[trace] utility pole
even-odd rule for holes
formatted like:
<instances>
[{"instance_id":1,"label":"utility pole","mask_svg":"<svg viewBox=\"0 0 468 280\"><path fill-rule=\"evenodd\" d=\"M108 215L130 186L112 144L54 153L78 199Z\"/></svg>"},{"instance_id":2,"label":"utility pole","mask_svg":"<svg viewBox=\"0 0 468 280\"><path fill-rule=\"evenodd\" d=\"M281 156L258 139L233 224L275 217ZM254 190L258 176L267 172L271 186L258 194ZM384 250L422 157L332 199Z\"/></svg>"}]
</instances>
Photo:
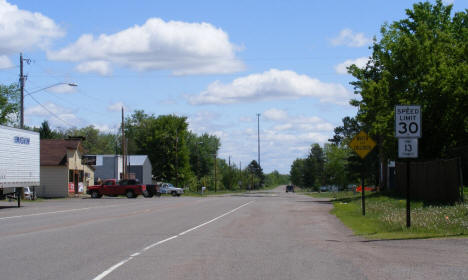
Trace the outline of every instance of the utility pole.
<instances>
[{"instance_id":1,"label":"utility pole","mask_svg":"<svg viewBox=\"0 0 468 280\"><path fill-rule=\"evenodd\" d=\"M124 108L122 107L122 147L122 180L126 179L127 175L126 168L127 167L126 160L126 143L124 125Z\"/></svg>"},{"instance_id":2,"label":"utility pole","mask_svg":"<svg viewBox=\"0 0 468 280\"><path fill-rule=\"evenodd\" d=\"M229 154L228 166L231 167L231 157Z\"/></svg>"},{"instance_id":3,"label":"utility pole","mask_svg":"<svg viewBox=\"0 0 468 280\"><path fill-rule=\"evenodd\" d=\"M214 157L215 157L214 162L214 180L215 178L214 185L214 189L216 193L217 191L217 166L216 168L217 162L217 157L215 152Z\"/></svg>"},{"instance_id":4,"label":"utility pole","mask_svg":"<svg viewBox=\"0 0 468 280\"><path fill-rule=\"evenodd\" d=\"M176 130L176 187L179 187L178 174L178 130Z\"/></svg>"},{"instance_id":5,"label":"utility pole","mask_svg":"<svg viewBox=\"0 0 468 280\"><path fill-rule=\"evenodd\" d=\"M260 138L259 125L259 121L260 115L261 114L257 113L258 125L258 161L259 167L261 166L260 161Z\"/></svg>"},{"instance_id":6,"label":"utility pole","mask_svg":"<svg viewBox=\"0 0 468 280\"><path fill-rule=\"evenodd\" d=\"M21 52L20 55L20 90L21 94L20 99L20 112L21 110L20 117L20 128L23 129L24 127L24 86L25 78L23 74L23 57Z\"/></svg>"}]
</instances>

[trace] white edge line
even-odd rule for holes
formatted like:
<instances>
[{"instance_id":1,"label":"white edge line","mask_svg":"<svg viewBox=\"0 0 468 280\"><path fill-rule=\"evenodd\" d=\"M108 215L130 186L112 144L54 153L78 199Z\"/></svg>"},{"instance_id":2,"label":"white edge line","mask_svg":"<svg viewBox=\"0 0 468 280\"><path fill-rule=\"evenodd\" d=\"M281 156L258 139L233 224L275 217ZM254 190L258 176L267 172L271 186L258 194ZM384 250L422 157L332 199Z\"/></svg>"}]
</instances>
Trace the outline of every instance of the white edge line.
<instances>
[{"instance_id":1,"label":"white edge line","mask_svg":"<svg viewBox=\"0 0 468 280\"><path fill-rule=\"evenodd\" d=\"M211 220L199 225L185 231L177 235L180 236L181 236L189 232L197 229L204 226L221 218L236 211L241 208L249 204L254 201L251 201L238 207L230 211Z\"/></svg>"},{"instance_id":2,"label":"white edge line","mask_svg":"<svg viewBox=\"0 0 468 280\"><path fill-rule=\"evenodd\" d=\"M100 280L107 276L109 274L117 268L121 266L132 259L134 257L130 257L118 263L105 271L93 279L94 280Z\"/></svg>"},{"instance_id":3,"label":"white edge line","mask_svg":"<svg viewBox=\"0 0 468 280\"><path fill-rule=\"evenodd\" d=\"M219 216L211 220L194 227L185 231L181 233L157 242L150 245L146 247L140 251L135 253L131 255L126 259L116 264L100 274L91 280L101 280L115 270L129 261L135 257L148 250L156 246L164 243L171 240L183 235L189 232L204 226L217 220L227 215L232 213L245 206L253 202L254 201L250 201L250 202L244 204Z\"/></svg>"},{"instance_id":4,"label":"white edge line","mask_svg":"<svg viewBox=\"0 0 468 280\"><path fill-rule=\"evenodd\" d=\"M37 213L33 214L19 215L15 216L1 217L0 220L3 220L17 218L35 216L50 214L53 214L71 212L83 210L87 210L101 208L109 208L119 206L121 205L110 205L108 206L99 206L95 207L79 208L64 210L49 212Z\"/></svg>"},{"instance_id":5,"label":"white edge line","mask_svg":"<svg viewBox=\"0 0 468 280\"><path fill-rule=\"evenodd\" d=\"M178 237L178 235L176 235L168 238L155 243L144 248L140 253L148 250L156 246L171 240Z\"/></svg>"}]
</instances>

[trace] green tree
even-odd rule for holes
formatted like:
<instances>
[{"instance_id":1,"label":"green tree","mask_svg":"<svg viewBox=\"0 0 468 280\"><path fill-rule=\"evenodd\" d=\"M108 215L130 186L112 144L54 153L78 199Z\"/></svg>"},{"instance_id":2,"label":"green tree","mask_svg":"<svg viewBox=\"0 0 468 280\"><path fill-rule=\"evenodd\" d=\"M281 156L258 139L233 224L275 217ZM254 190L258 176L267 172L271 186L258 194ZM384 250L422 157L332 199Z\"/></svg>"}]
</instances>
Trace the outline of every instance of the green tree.
<instances>
[{"instance_id":1,"label":"green tree","mask_svg":"<svg viewBox=\"0 0 468 280\"><path fill-rule=\"evenodd\" d=\"M251 184L253 188L257 189L263 186L264 184L265 176L263 172L263 170L256 160L252 160L250 164L247 167L248 173L250 174L252 183Z\"/></svg>"},{"instance_id":2,"label":"green tree","mask_svg":"<svg viewBox=\"0 0 468 280\"><path fill-rule=\"evenodd\" d=\"M303 177L303 181L304 187L318 189L319 185L324 183L323 171L324 165L324 157L323 150L318 143L314 143L311 147L308 157L304 160Z\"/></svg>"},{"instance_id":3,"label":"green tree","mask_svg":"<svg viewBox=\"0 0 468 280\"><path fill-rule=\"evenodd\" d=\"M287 175L281 174L276 170L275 170L270 173L265 175L265 185L270 187L275 186L287 184L290 182L290 177Z\"/></svg>"},{"instance_id":4,"label":"green tree","mask_svg":"<svg viewBox=\"0 0 468 280\"><path fill-rule=\"evenodd\" d=\"M86 127L80 128L72 128L65 131L65 136L80 136L84 137L84 142L83 140L82 145L85 150L87 154L112 154L117 153L118 149L120 145L120 137L115 134L102 132L100 131L92 125ZM53 131L54 138L60 137L60 132Z\"/></svg>"},{"instance_id":5,"label":"green tree","mask_svg":"<svg viewBox=\"0 0 468 280\"><path fill-rule=\"evenodd\" d=\"M17 83L6 86L0 84L0 124L7 125L12 125L16 124L19 119L19 102L20 96L19 87Z\"/></svg>"},{"instance_id":6,"label":"green tree","mask_svg":"<svg viewBox=\"0 0 468 280\"><path fill-rule=\"evenodd\" d=\"M467 10L452 14L452 5L445 6L441 0L437 0L435 4L427 2L414 4L412 9L406 9L407 18L384 25L381 29L381 40L374 40L372 55L364 70L353 65L348 70L356 79L352 84L360 98L352 101L352 105L358 107L357 119L377 142L379 146L379 157L382 163L386 163L388 157L396 159L396 140L393 135L394 127L394 106L400 104L421 104L422 114L422 137L419 144L419 158L431 158L443 156L446 151L455 147L468 144L468 92L467 88L468 76L467 52L468 48L468 21Z\"/></svg>"},{"instance_id":7,"label":"green tree","mask_svg":"<svg viewBox=\"0 0 468 280\"><path fill-rule=\"evenodd\" d=\"M51 129L47 120L45 120L41 123L41 127L39 129L40 139L53 139L57 137L57 134Z\"/></svg>"},{"instance_id":8,"label":"green tree","mask_svg":"<svg viewBox=\"0 0 468 280\"><path fill-rule=\"evenodd\" d=\"M290 171L290 175L291 183L296 186L305 187L304 181L303 179L304 169L304 165L305 159L301 159L299 158L295 160L294 160L291 166Z\"/></svg>"},{"instance_id":9,"label":"green tree","mask_svg":"<svg viewBox=\"0 0 468 280\"><path fill-rule=\"evenodd\" d=\"M188 130L188 124L185 117L181 117L173 115L164 115L156 117L153 115L148 115L141 111L135 111L130 117L126 119L126 134L130 143L135 143L132 152L139 154L143 154L148 155L153 167L153 174L158 180L165 181L182 185L188 184L192 180L192 176L189 160L189 151L187 146Z\"/></svg>"},{"instance_id":10,"label":"green tree","mask_svg":"<svg viewBox=\"0 0 468 280\"><path fill-rule=\"evenodd\" d=\"M351 151L344 146L340 146L332 144L325 144L324 148L325 160L324 169L325 177L326 184L335 185L342 187L344 187L351 181L349 177L349 173L347 167L348 161Z\"/></svg>"},{"instance_id":11,"label":"green tree","mask_svg":"<svg viewBox=\"0 0 468 280\"><path fill-rule=\"evenodd\" d=\"M198 179L209 175L213 172L215 155L217 154L220 147L220 139L216 136L205 133L200 136L190 132L187 138L187 145L189 149L190 153L190 164L192 172L196 175Z\"/></svg>"}]
</instances>

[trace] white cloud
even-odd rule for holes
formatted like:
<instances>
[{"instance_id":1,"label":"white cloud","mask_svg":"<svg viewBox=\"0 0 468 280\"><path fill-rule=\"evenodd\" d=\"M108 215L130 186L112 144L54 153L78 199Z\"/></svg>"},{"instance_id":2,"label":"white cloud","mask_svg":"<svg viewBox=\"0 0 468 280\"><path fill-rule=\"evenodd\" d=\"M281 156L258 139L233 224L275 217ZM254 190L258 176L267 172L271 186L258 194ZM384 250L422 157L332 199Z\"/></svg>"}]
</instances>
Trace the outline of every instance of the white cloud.
<instances>
[{"instance_id":1,"label":"white cloud","mask_svg":"<svg viewBox=\"0 0 468 280\"><path fill-rule=\"evenodd\" d=\"M51 124L56 127L71 126L77 126L83 122L74 114L72 110L65 108L51 102L46 103L42 106L38 105L33 107L27 108L25 111L25 115L29 117L42 117L40 118L48 117ZM49 113L52 112L53 114Z\"/></svg>"},{"instance_id":2,"label":"white cloud","mask_svg":"<svg viewBox=\"0 0 468 280\"><path fill-rule=\"evenodd\" d=\"M76 69L80 72L94 72L99 74L103 76L107 76L111 75L112 71L110 63L101 60L99 61L91 61L82 63L78 65L77 65Z\"/></svg>"},{"instance_id":3,"label":"white cloud","mask_svg":"<svg viewBox=\"0 0 468 280\"><path fill-rule=\"evenodd\" d=\"M253 117L245 116L241 116L240 118L239 116L239 121L241 122L250 123L248 122L253 122L254 120L254 118Z\"/></svg>"},{"instance_id":4,"label":"white cloud","mask_svg":"<svg viewBox=\"0 0 468 280\"><path fill-rule=\"evenodd\" d=\"M454 0L444 0L442 1L444 5L449 5L454 4Z\"/></svg>"},{"instance_id":5,"label":"white cloud","mask_svg":"<svg viewBox=\"0 0 468 280\"><path fill-rule=\"evenodd\" d=\"M236 57L234 53L240 49L231 43L226 32L208 23L190 23L178 21L165 21L159 18L150 18L142 25L137 25L113 34L102 34L95 37L90 34L83 35L74 43L60 50L48 52L48 59L64 61L80 62L79 71L97 71L102 74L107 72L103 70L102 62L106 62L110 65L116 65L139 70L170 70L175 75L198 74L216 74L237 72L244 69L244 65ZM98 68L98 60L101 64Z\"/></svg>"},{"instance_id":6,"label":"white cloud","mask_svg":"<svg viewBox=\"0 0 468 280\"><path fill-rule=\"evenodd\" d=\"M64 35L64 33L58 25L51 19L39 13L19 9L16 5L13 5L4 0L0 0L0 55L7 55L20 52L29 49L36 47L44 48L49 44L51 40L60 37Z\"/></svg>"},{"instance_id":7,"label":"white cloud","mask_svg":"<svg viewBox=\"0 0 468 280\"><path fill-rule=\"evenodd\" d=\"M266 172L270 172L275 169L284 173L288 173L293 160L299 157L305 157L310 150L311 144L316 143L325 144L333 133L334 125L319 117L311 116L289 114L284 110L276 108L264 111L261 115L265 118L271 111L273 118L267 122L260 120L261 164ZM241 160L244 168L253 160L257 160L257 121L256 117L249 117L253 122L244 122L234 125L222 115L218 113L205 110L197 113L188 118L190 130L198 134L205 133L218 136L221 141L221 147L218 156L227 160L230 155L233 162L238 166ZM281 116L281 118L274 117Z\"/></svg>"},{"instance_id":8,"label":"white cloud","mask_svg":"<svg viewBox=\"0 0 468 280\"><path fill-rule=\"evenodd\" d=\"M364 68L369 60L369 58L367 57L359 57L361 58L353 59L355 60L350 59L343 62L335 66L335 71L339 74L348 74L348 72L347 67L348 67L353 64L354 64L359 68Z\"/></svg>"},{"instance_id":9,"label":"white cloud","mask_svg":"<svg viewBox=\"0 0 468 280\"><path fill-rule=\"evenodd\" d=\"M56 93L71 93L76 92L77 87L75 86L71 86L68 84L60 84L55 86L54 86L47 89L46 91Z\"/></svg>"},{"instance_id":10,"label":"white cloud","mask_svg":"<svg viewBox=\"0 0 468 280\"><path fill-rule=\"evenodd\" d=\"M211 83L206 90L195 96L188 97L190 104L228 104L246 102L280 99L295 99L303 97L311 97L319 99L322 102L329 102L339 104L347 104L352 95L343 85L334 83L325 83L305 75L300 75L292 71L272 69L261 74L252 74L248 76L235 79L231 84L223 84L218 81Z\"/></svg>"},{"instance_id":11,"label":"white cloud","mask_svg":"<svg viewBox=\"0 0 468 280\"><path fill-rule=\"evenodd\" d=\"M4 55L0 55L0 69L3 69L12 67L13 65L11 61L8 57Z\"/></svg>"},{"instance_id":12,"label":"white cloud","mask_svg":"<svg viewBox=\"0 0 468 280\"><path fill-rule=\"evenodd\" d=\"M112 126L105 124L93 124L93 126L101 132L108 133L119 133L119 125L110 125Z\"/></svg>"},{"instance_id":13,"label":"white cloud","mask_svg":"<svg viewBox=\"0 0 468 280\"><path fill-rule=\"evenodd\" d=\"M117 102L108 106L107 109L108 111L113 112L121 112L123 106L124 110L128 109L127 108L124 104L125 103L118 101L120 102Z\"/></svg>"},{"instance_id":14,"label":"white cloud","mask_svg":"<svg viewBox=\"0 0 468 280\"><path fill-rule=\"evenodd\" d=\"M189 129L194 132L200 134L207 133L214 134L215 132L219 134L219 132L224 130L223 129L227 127L216 122L221 119L221 115L219 113L208 111L202 111L191 115L188 117Z\"/></svg>"},{"instance_id":15,"label":"white cloud","mask_svg":"<svg viewBox=\"0 0 468 280\"><path fill-rule=\"evenodd\" d=\"M336 37L332 39L331 40L331 44L335 46L344 45L350 47L360 47L368 45L372 43L372 39L367 37L362 33L353 33L352 29L346 28L342 30L341 30L340 34Z\"/></svg>"},{"instance_id":16,"label":"white cloud","mask_svg":"<svg viewBox=\"0 0 468 280\"><path fill-rule=\"evenodd\" d=\"M286 111L274 108L273 108L263 112L262 116L266 118L268 120L272 120L276 121L279 120L283 120L287 118L287 113Z\"/></svg>"}]
</instances>

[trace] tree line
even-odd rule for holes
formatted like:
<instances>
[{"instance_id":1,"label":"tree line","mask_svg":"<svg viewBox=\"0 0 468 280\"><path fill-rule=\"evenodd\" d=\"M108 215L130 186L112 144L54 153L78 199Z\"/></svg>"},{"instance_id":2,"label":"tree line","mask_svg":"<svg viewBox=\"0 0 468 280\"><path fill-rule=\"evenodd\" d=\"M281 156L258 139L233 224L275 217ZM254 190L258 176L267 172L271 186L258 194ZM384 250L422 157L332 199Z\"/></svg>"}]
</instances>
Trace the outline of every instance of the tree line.
<instances>
[{"instance_id":1,"label":"tree line","mask_svg":"<svg viewBox=\"0 0 468 280\"><path fill-rule=\"evenodd\" d=\"M242 190L255 189L289 183L289 176L280 174L276 171L266 175L254 159L242 170L237 166L219 158L218 153L221 145L220 138L206 133L199 135L188 130L187 118L183 116L169 115L156 116L152 114L150 115L141 110L137 110L124 120L124 129L126 140L127 154L140 154L148 156L152 164L152 175L158 181L170 182L194 191L199 191L203 185L209 190ZM62 139L79 136L85 137L82 145L87 154L122 154L122 136L120 130L116 133L101 131L92 125L81 128L56 128L52 129L47 121L43 121L40 127L27 127L25 128L39 132L41 139ZM8 86L0 85L0 124L18 127L19 113L19 89L17 83Z\"/></svg>"},{"instance_id":2,"label":"tree line","mask_svg":"<svg viewBox=\"0 0 468 280\"><path fill-rule=\"evenodd\" d=\"M358 109L356 116L348 116L342 119L342 124L334 129L334 135L322 149L326 150L332 148L343 153L342 162L335 171L324 167L330 159L326 154L322 157L317 144L313 146L307 158L295 160L290 170L293 182L308 187L325 184L343 176L351 183L357 182L358 171L363 171L368 182L385 188L387 180L387 165L390 160L397 160L397 140L394 135L395 105L421 105L422 136L419 140L419 160L425 160L449 157L462 157L466 172L468 144L468 10L452 13L452 5L444 5L441 0L437 0L434 4L426 1L414 4L412 9L406 9L406 18L385 24L381 28L379 39L374 38L371 48L372 52L366 65L362 68L352 64L347 70L355 79L350 83L353 87L356 98L349 103ZM372 153L363 162L346 148L353 137L361 130L365 131L376 141L377 145ZM341 173L341 166L345 166L346 173Z\"/></svg>"}]
</instances>

